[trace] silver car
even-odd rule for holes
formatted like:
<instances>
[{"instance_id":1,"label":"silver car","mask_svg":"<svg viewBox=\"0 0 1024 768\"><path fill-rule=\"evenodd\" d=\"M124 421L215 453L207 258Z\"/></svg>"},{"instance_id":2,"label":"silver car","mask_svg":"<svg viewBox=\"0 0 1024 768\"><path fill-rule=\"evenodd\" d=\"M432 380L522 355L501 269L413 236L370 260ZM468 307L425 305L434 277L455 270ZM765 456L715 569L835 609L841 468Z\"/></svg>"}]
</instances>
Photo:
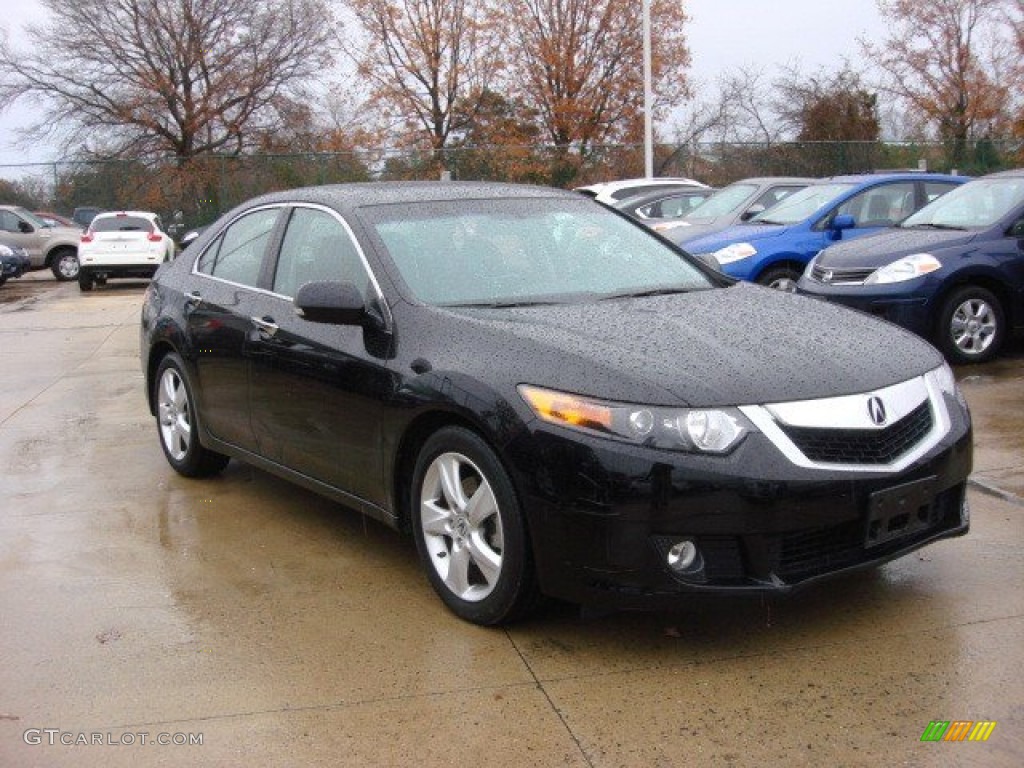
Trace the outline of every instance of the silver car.
<instances>
[{"instance_id":1,"label":"silver car","mask_svg":"<svg viewBox=\"0 0 1024 768\"><path fill-rule=\"evenodd\" d=\"M79 270L78 248L82 232L78 229L69 227L51 227L25 208L9 205L0 205L0 244L22 248L28 253L32 269L50 268L57 280L68 281L77 279Z\"/></svg>"}]
</instances>

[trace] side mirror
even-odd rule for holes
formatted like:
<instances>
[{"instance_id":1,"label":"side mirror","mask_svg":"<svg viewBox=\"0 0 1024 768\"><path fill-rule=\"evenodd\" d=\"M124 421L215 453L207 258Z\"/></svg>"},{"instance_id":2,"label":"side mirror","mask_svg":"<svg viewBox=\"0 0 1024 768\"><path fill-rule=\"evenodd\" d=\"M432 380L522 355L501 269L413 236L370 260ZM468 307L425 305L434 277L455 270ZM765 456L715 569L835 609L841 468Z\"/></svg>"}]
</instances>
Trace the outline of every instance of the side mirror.
<instances>
[{"instance_id":1,"label":"side mirror","mask_svg":"<svg viewBox=\"0 0 1024 768\"><path fill-rule=\"evenodd\" d=\"M753 204L740 215L741 221L747 221L768 209L762 204Z\"/></svg>"},{"instance_id":2,"label":"side mirror","mask_svg":"<svg viewBox=\"0 0 1024 768\"><path fill-rule=\"evenodd\" d=\"M31 224L27 222L19 220L18 228L21 233L27 234L31 233L35 231Z\"/></svg>"},{"instance_id":3,"label":"side mirror","mask_svg":"<svg viewBox=\"0 0 1024 768\"><path fill-rule=\"evenodd\" d=\"M849 214L841 214L834 217L829 228L838 232L839 231L854 228L856 224L855 218Z\"/></svg>"},{"instance_id":4,"label":"side mirror","mask_svg":"<svg viewBox=\"0 0 1024 768\"><path fill-rule=\"evenodd\" d=\"M299 289L293 301L297 313L305 319L312 322L346 325L366 325L369 319L364 298L357 288L352 283L333 281L317 281L303 284Z\"/></svg>"}]
</instances>

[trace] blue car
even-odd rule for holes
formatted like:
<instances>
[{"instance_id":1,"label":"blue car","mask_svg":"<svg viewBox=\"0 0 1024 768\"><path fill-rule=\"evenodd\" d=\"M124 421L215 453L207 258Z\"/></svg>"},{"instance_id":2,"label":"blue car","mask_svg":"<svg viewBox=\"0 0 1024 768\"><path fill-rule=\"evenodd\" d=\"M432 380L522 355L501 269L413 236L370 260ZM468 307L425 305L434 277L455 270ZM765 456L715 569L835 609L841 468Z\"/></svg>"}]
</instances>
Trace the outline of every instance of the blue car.
<instances>
[{"instance_id":1,"label":"blue car","mask_svg":"<svg viewBox=\"0 0 1024 768\"><path fill-rule=\"evenodd\" d=\"M856 308L898 324L934 342L955 363L983 362L996 355L1009 332L1024 329L1024 169L989 175L966 184L922 209L893 229L863 240L835 245L822 251L811 263L798 285L800 291Z\"/></svg>"},{"instance_id":2,"label":"blue car","mask_svg":"<svg viewBox=\"0 0 1024 768\"><path fill-rule=\"evenodd\" d=\"M742 224L685 243L686 250L733 277L793 292L806 265L819 251L837 241L860 237L893 225L968 179L960 176L908 172L853 176L841 176L822 179L788 196L779 203Z\"/></svg>"}]
</instances>

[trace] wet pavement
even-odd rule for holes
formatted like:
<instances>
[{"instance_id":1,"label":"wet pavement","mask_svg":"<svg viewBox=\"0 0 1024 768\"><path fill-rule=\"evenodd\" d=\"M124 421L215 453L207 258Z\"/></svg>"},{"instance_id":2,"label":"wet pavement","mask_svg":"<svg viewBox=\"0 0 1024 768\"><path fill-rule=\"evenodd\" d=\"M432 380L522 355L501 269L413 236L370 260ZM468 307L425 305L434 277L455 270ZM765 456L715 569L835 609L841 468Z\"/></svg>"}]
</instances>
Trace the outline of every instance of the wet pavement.
<instances>
[{"instance_id":1,"label":"wet pavement","mask_svg":"<svg viewBox=\"0 0 1024 768\"><path fill-rule=\"evenodd\" d=\"M583 619L569 606L556 605L510 630L486 630L459 622L436 600L416 561L412 542L343 508L235 461L215 480L189 481L174 474L164 460L141 390L137 322L144 283L113 283L88 295L39 272L21 279L20 295L0 308L0 766L232 766L393 765L596 766L935 765L1018 766L1024 764L1024 427L1024 344L995 364L957 371L975 416L976 466L971 492L971 535L936 544L870 573L836 580L785 599L689 601L676 613L618 614ZM921 742L923 730L934 720L996 721L987 742Z\"/></svg>"}]
</instances>

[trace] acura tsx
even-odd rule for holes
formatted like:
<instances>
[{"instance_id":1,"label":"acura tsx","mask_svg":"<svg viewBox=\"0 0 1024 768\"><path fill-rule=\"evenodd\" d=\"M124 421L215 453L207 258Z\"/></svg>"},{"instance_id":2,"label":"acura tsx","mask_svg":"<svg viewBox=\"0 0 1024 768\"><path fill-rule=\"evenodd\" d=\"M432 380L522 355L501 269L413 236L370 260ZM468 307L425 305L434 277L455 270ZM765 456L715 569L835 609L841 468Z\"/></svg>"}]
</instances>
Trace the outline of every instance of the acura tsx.
<instances>
[{"instance_id":1,"label":"acura tsx","mask_svg":"<svg viewBox=\"0 0 1024 768\"><path fill-rule=\"evenodd\" d=\"M878 565L941 538L965 534L970 523L964 488L972 460L970 416L951 371L934 348L909 332L842 307L729 279L690 257L624 216L571 192L519 185L425 182L339 185L293 190L253 199L222 217L176 260L161 267L146 293L140 325L146 392L163 451L174 470L192 478L217 473L234 457L290 480L412 535L427 577L446 606L468 621L493 625L521 617L545 594L590 606L637 608L677 607L685 593L783 592L826 576Z\"/></svg>"}]
</instances>

